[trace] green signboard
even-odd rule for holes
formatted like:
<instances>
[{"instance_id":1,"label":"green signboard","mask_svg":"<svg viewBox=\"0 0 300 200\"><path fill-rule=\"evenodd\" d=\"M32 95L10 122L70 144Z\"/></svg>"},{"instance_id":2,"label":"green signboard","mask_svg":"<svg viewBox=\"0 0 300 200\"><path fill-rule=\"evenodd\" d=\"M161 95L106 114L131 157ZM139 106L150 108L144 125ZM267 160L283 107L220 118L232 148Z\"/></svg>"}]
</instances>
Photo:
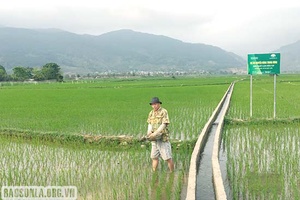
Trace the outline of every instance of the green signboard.
<instances>
[{"instance_id":1,"label":"green signboard","mask_svg":"<svg viewBox=\"0 0 300 200\"><path fill-rule=\"evenodd\" d=\"M268 53L266 54L248 54L248 74L280 74L280 53Z\"/></svg>"}]
</instances>

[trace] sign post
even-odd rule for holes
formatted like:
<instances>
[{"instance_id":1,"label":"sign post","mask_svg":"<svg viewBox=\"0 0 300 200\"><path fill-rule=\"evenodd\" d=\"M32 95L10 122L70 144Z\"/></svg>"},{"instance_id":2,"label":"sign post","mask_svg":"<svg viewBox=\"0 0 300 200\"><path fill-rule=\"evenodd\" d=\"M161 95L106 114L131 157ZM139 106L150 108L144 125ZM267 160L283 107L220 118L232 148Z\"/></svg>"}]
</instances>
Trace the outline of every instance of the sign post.
<instances>
[{"instance_id":1,"label":"sign post","mask_svg":"<svg viewBox=\"0 0 300 200\"><path fill-rule=\"evenodd\" d=\"M274 115L273 116L275 120L276 117L276 76L278 75L274 74L273 77L274 75Z\"/></svg>"},{"instance_id":2,"label":"sign post","mask_svg":"<svg viewBox=\"0 0 300 200\"><path fill-rule=\"evenodd\" d=\"M250 75L250 118L252 118L252 83L253 77L254 76Z\"/></svg>"},{"instance_id":3,"label":"sign post","mask_svg":"<svg viewBox=\"0 0 300 200\"><path fill-rule=\"evenodd\" d=\"M280 74L280 53L267 53L265 54L248 54L248 72L251 76L250 83L250 117L252 117L252 75L259 74L272 74L274 78L274 114L273 116L275 120L276 116L276 78L277 74Z\"/></svg>"}]
</instances>

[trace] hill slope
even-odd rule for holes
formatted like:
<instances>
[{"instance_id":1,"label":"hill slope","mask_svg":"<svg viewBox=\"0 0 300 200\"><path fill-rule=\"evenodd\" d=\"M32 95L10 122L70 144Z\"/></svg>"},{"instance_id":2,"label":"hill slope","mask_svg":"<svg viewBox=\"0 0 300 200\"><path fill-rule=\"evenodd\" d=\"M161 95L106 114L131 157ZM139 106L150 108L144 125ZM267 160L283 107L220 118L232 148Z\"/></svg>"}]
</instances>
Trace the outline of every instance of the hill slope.
<instances>
[{"instance_id":1,"label":"hill slope","mask_svg":"<svg viewBox=\"0 0 300 200\"><path fill-rule=\"evenodd\" d=\"M275 51L281 53L281 70L284 71L300 71L300 53L299 55L300 49L300 40L296 42L282 47L279 49Z\"/></svg>"},{"instance_id":2,"label":"hill slope","mask_svg":"<svg viewBox=\"0 0 300 200\"><path fill-rule=\"evenodd\" d=\"M64 72L71 72L82 73L108 71L119 71L124 72L134 70L158 71L156 70L171 71L175 70L220 71L230 68L242 67L245 68L247 62L240 57L215 46L200 44L185 43L181 41L164 36L155 35L137 32L130 30L122 30L110 32L99 36L85 35L80 35L64 31L54 29L38 30L0 27L0 65L2 65L7 69L11 69L16 66L34 67L44 65L45 63L52 62L59 64Z\"/></svg>"}]
</instances>

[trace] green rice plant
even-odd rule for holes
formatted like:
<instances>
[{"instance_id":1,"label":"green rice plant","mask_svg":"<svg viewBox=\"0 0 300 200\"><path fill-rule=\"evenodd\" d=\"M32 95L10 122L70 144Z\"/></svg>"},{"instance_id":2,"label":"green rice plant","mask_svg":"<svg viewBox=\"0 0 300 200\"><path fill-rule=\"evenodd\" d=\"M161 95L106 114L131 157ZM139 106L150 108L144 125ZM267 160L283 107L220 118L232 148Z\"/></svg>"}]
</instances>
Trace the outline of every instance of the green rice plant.
<instances>
[{"instance_id":1,"label":"green rice plant","mask_svg":"<svg viewBox=\"0 0 300 200\"><path fill-rule=\"evenodd\" d=\"M249 123L236 125L226 125L224 133L228 160L227 167L228 174L232 190L234 199L295 199L299 195L298 188L295 187L299 181L300 177L299 170L299 159L300 153L298 149L300 143L298 139L300 137L299 122L292 123L282 123L263 125L249 125Z\"/></svg>"},{"instance_id":2,"label":"green rice plant","mask_svg":"<svg viewBox=\"0 0 300 200\"><path fill-rule=\"evenodd\" d=\"M176 164L176 169L172 180L167 174L167 169L160 168L158 172L153 174L151 170L150 148L143 148L125 151L107 151L92 147L86 148L86 145L76 144L72 146L62 146L58 144L45 142L42 141L29 143L18 138L6 137L1 136L0 139L0 163L1 167L0 176L0 181L3 185L18 186L16 185L46 186L51 185L64 186L73 185L77 187L79 199L110 199L151 199L152 194L156 196L166 196L171 195L166 193L166 184L169 191L174 191L174 184L181 181L177 173L188 173L191 149L182 149L174 150L174 160Z\"/></svg>"},{"instance_id":3,"label":"green rice plant","mask_svg":"<svg viewBox=\"0 0 300 200\"><path fill-rule=\"evenodd\" d=\"M79 82L75 84L70 82L64 83L20 84L5 86L1 86L0 99L1 112L0 116L2 120L0 129L12 129L39 132L50 132L68 134L118 135L131 135L135 137L139 137L145 134L147 116L151 108L148 102L154 96L159 96L163 102L163 107L167 108L169 112L171 122L170 127L173 139L189 140L197 138L199 133L231 82L235 77L202 77L200 78L170 79L166 78L162 79L105 80L89 83L83 82Z\"/></svg>"},{"instance_id":4,"label":"green rice plant","mask_svg":"<svg viewBox=\"0 0 300 200\"><path fill-rule=\"evenodd\" d=\"M248 78L236 83L232 98L223 136L223 141L226 145L227 159L227 172L233 196L233 199L297 199L299 193L295 186L298 184L299 176L299 163L298 159L299 153L298 148L300 108L296 102L300 95L299 91L300 87L299 75L281 75L277 77L276 100L276 119L273 118L273 102L274 88L273 77L265 76L253 76L253 117L250 118L249 106L250 98L249 94L250 88L250 82Z\"/></svg>"},{"instance_id":5,"label":"green rice plant","mask_svg":"<svg viewBox=\"0 0 300 200\"><path fill-rule=\"evenodd\" d=\"M3 153L0 158L4 170L0 172L0 182L10 185L77 185L80 199L151 199L156 198L179 199L182 187L186 181L192 147L191 143L183 143L177 146L172 145L176 169L172 176L168 175L166 164L161 162L158 173L152 174L151 167L150 151L149 147L137 149L105 149L105 144L84 145L80 139L67 136L81 134L104 135L131 135L136 138L145 134L147 116L150 110L149 101L153 96L159 96L163 102L163 107L167 108L171 121L170 127L171 133L171 139L195 141L204 125L231 82L240 77L198 77L196 78L180 78L176 79L160 78L123 80L119 79L103 80L92 82L80 82L1 85L0 100L0 105L3 109L0 115L3 120L0 126L0 132L6 131L12 136L16 133L26 133L29 137L33 135L44 135L45 137L29 142L17 137L1 137L0 149ZM66 141L71 140L69 145L45 142L45 138L51 142L55 138L62 138Z\"/></svg>"},{"instance_id":6,"label":"green rice plant","mask_svg":"<svg viewBox=\"0 0 300 200\"><path fill-rule=\"evenodd\" d=\"M276 80L276 119L284 119L289 118L291 119L300 117L300 106L297 102L300 97L300 93L298 92L300 89L299 75L279 75ZM274 84L273 77L269 76L253 76L253 119L273 119L274 109ZM233 93L229 111L227 117L233 119L239 119L246 120L250 119L250 81L249 77L241 81L236 83Z\"/></svg>"}]
</instances>

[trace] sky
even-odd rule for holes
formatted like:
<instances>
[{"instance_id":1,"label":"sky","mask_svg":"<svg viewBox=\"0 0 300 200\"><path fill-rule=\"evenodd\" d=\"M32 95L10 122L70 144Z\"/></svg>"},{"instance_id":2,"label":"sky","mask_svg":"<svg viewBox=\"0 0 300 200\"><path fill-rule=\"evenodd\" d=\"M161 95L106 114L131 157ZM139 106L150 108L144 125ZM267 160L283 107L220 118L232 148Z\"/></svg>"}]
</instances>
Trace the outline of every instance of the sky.
<instances>
[{"instance_id":1,"label":"sky","mask_svg":"<svg viewBox=\"0 0 300 200\"><path fill-rule=\"evenodd\" d=\"M123 29L130 29L141 32L159 35L163 35L186 42L193 43L199 43L217 46L223 49L237 54L245 58L248 53L264 53L276 50L281 47L300 40L300 0L253 0L249 1L237 0L186 0L182 1L170 0L57 0L0 0L0 26L24 28L55 28L79 34L100 35L112 31Z\"/></svg>"}]
</instances>

